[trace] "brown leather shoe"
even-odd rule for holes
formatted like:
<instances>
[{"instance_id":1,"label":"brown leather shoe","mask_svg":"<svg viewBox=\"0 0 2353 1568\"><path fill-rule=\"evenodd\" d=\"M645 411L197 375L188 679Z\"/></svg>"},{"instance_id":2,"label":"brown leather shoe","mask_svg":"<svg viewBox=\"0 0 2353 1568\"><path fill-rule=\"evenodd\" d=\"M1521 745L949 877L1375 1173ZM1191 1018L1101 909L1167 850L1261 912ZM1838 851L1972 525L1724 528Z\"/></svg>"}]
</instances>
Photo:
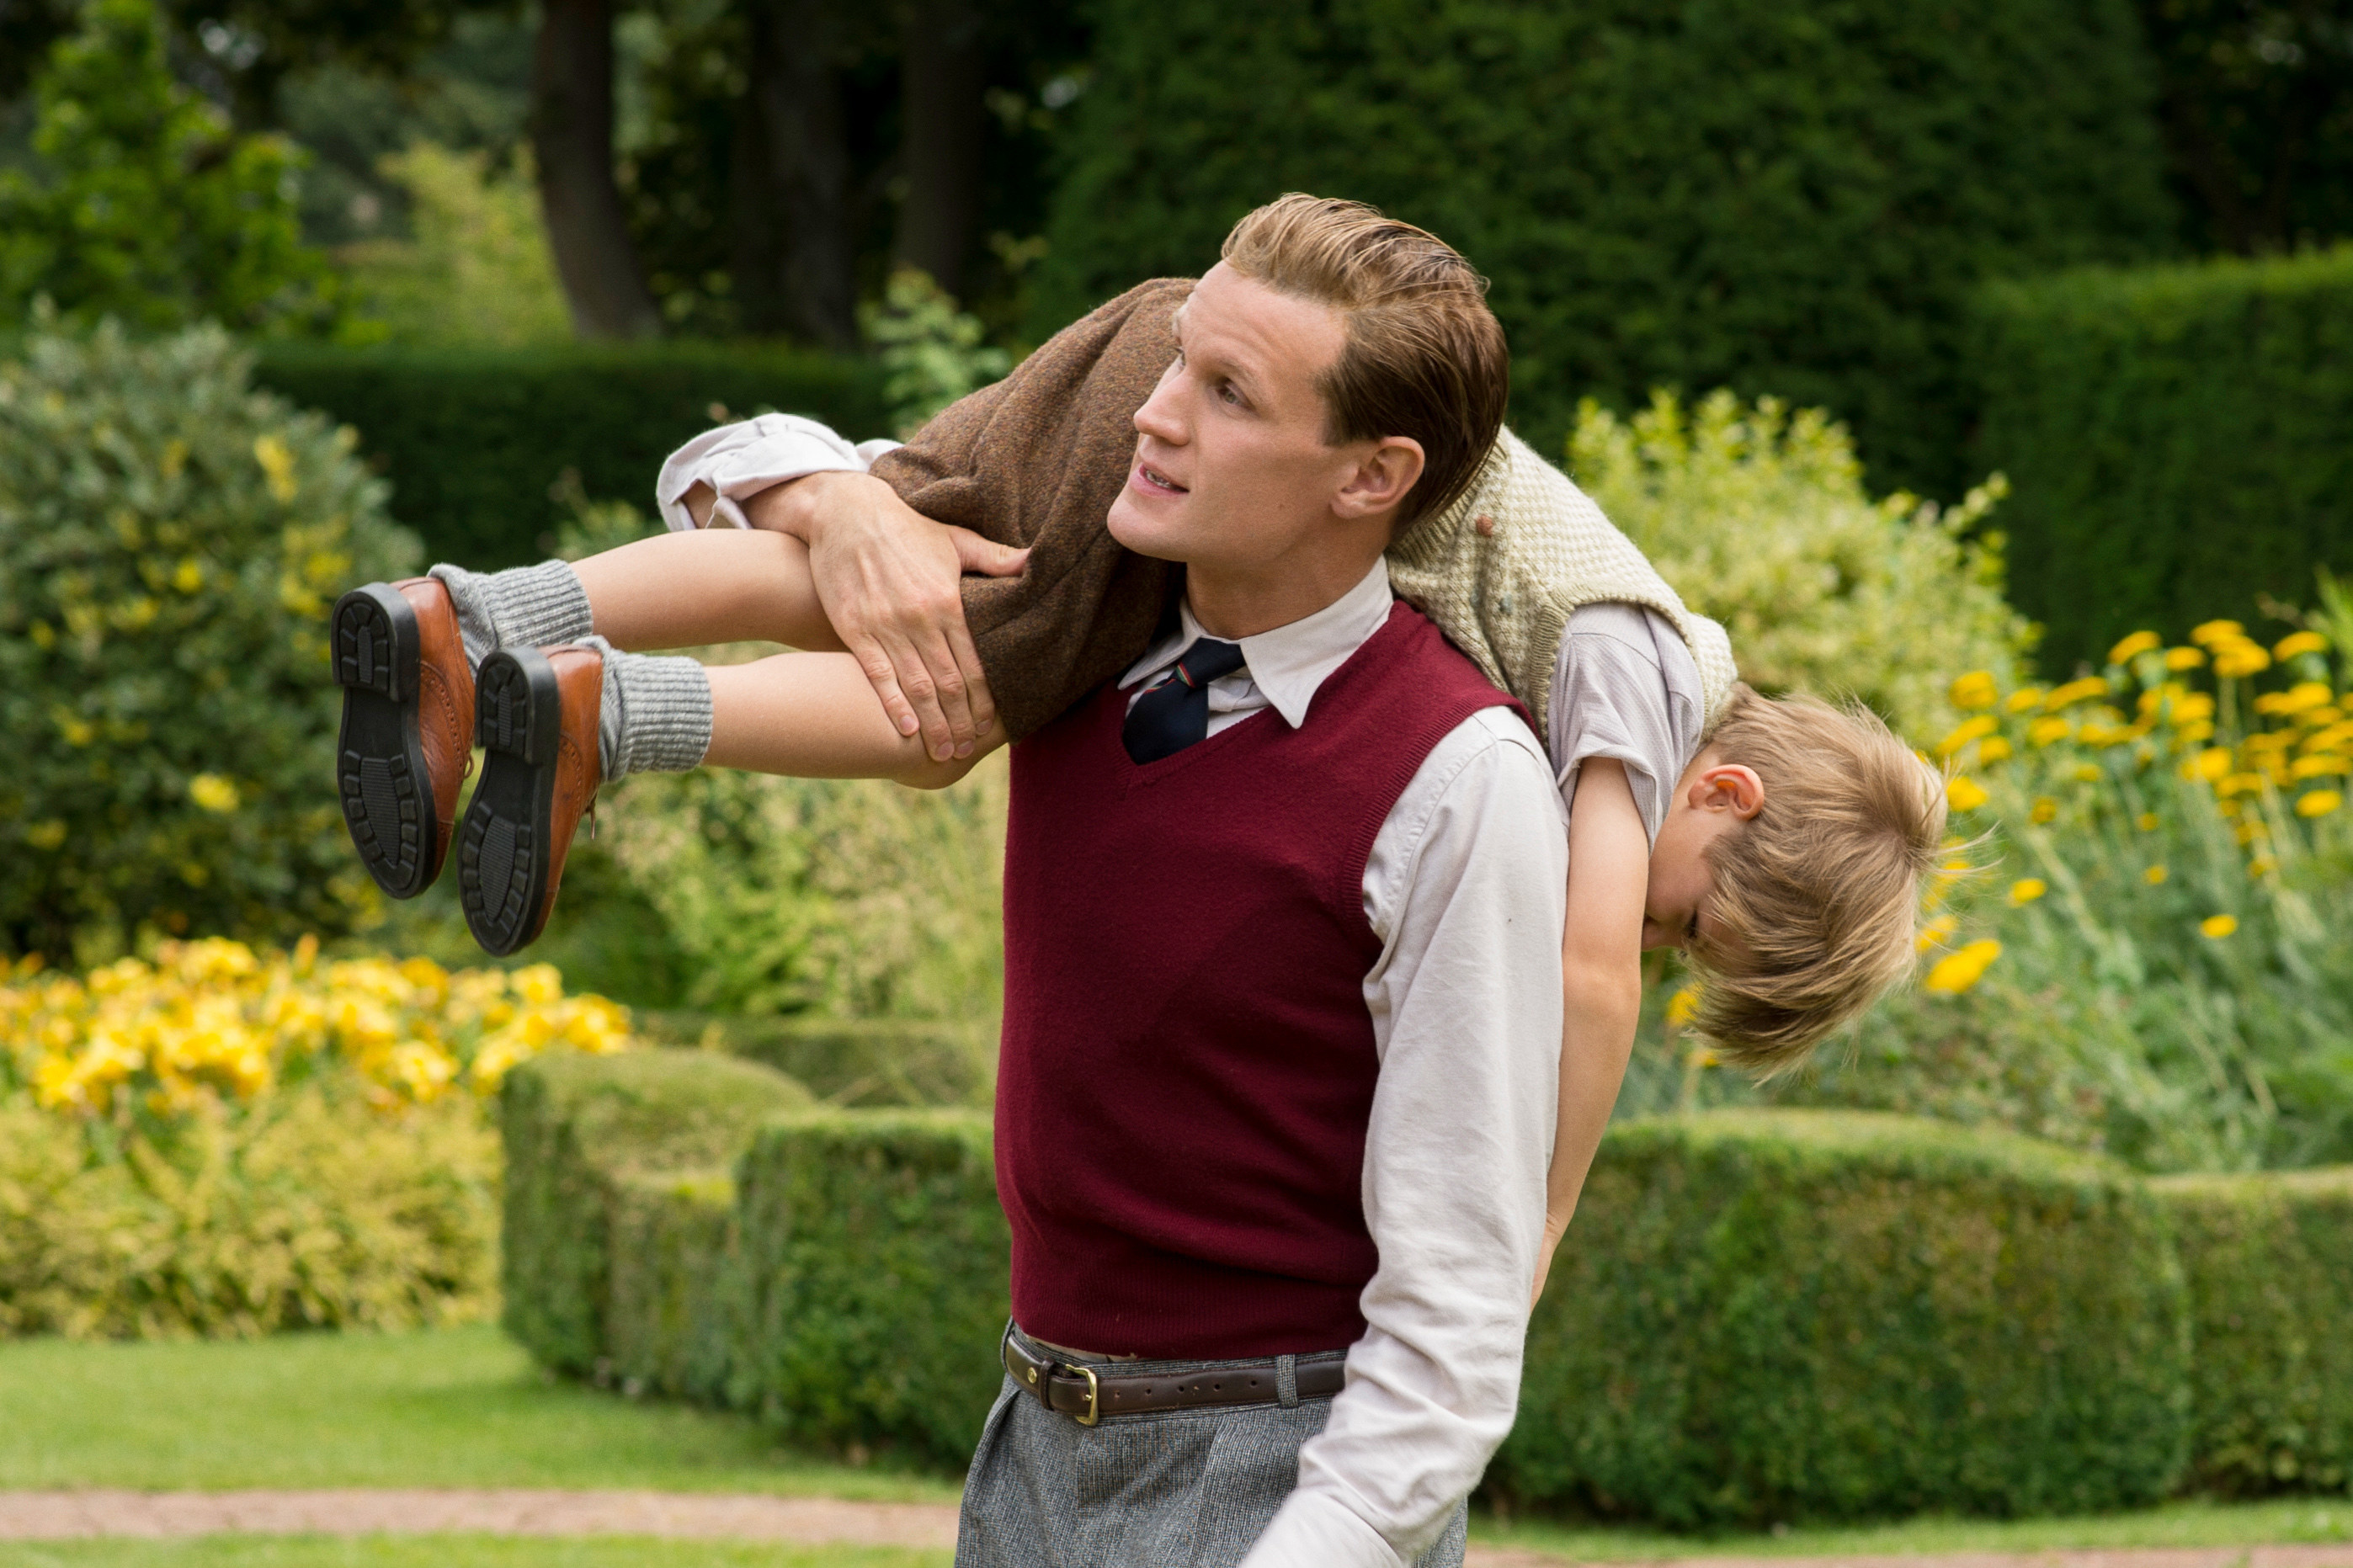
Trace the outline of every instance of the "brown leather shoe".
<instances>
[{"instance_id":1,"label":"brown leather shoe","mask_svg":"<svg viewBox=\"0 0 2353 1568\"><path fill-rule=\"evenodd\" d=\"M602 683L602 656L593 647L502 650L483 660L476 683L477 739L487 753L484 767L459 837L460 900L470 930L484 950L501 957L516 952L539 936L553 908L573 833L602 782L598 726Z\"/></svg>"},{"instance_id":2,"label":"brown leather shoe","mask_svg":"<svg viewBox=\"0 0 2353 1568\"><path fill-rule=\"evenodd\" d=\"M342 596L331 621L333 677L345 691L337 756L337 781L346 822L363 862L378 885L394 899L414 898L431 885L441 869L451 836L460 782L470 767L474 719L474 691L453 606L445 584L430 577L369 584Z\"/></svg>"}]
</instances>

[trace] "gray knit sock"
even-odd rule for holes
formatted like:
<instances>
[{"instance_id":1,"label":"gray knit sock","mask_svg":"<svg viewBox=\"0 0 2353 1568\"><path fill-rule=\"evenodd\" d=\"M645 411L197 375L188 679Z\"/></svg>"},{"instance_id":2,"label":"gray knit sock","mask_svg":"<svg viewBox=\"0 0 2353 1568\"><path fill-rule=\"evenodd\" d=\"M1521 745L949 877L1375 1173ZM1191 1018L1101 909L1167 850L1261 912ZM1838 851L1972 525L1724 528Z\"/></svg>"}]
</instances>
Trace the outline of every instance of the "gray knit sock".
<instances>
[{"instance_id":1,"label":"gray knit sock","mask_svg":"<svg viewBox=\"0 0 2353 1568\"><path fill-rule=\"evenodd\" d=\"M607 783L639 772L682 772L701 765L712 734L712 702L708 674L697 660L681 657L639 655L618 651L599 637L575 638L579 645L598 649L604 659L599 721L600 756L604 780Z\"/></svg>"},{"instance_id":2,"label":"gray knit sock","mask_svg":"<svg viewBox=\"0 0 2353 1568\"><path fill-rule=\"evenodd\" d=\"M546 647L582 641L593 632L593 615L585 589L569 562L552 559L538 565L481 574L446 563L433 566L428 574L445 584L450 593L470 666L478 670L483 658L503 647Z\"/></svg>"}]
</instances>

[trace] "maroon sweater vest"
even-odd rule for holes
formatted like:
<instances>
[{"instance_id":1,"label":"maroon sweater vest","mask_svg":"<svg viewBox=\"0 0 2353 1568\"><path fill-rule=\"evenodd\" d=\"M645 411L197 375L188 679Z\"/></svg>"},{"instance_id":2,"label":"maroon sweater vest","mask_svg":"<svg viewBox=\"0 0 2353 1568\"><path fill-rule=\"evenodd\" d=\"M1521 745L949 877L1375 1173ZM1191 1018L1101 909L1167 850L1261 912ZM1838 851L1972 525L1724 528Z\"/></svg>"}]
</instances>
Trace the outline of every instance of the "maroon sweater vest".
<instances>
[{"instance_id":1,"label":"maroon sweater vest","mask_svg":"<svg viewBox=\"0 0 2353 1568\"><path fill-rule=\"evenodd\" d=\"M1028 1332L1064 1346L1173 1358L1237 1358L1336 1349L1361 1337L1360 1295L1378 1262L1360 1204L1364 1146L1378 1066L1362 985L1381 948L1363 911L1362 879L1370 847L1390 809L1435 744L1474 710L1512 703L1419 613L1403 605L1321 688L1296 731L1271 708L1157 763L1131 762L1120 738L1129 693L1107 686L1014 747L1005 885L1006 996L997 1113L998 1192L1011 1228L1014 1316Z\"/></svg>"}]
</instances>

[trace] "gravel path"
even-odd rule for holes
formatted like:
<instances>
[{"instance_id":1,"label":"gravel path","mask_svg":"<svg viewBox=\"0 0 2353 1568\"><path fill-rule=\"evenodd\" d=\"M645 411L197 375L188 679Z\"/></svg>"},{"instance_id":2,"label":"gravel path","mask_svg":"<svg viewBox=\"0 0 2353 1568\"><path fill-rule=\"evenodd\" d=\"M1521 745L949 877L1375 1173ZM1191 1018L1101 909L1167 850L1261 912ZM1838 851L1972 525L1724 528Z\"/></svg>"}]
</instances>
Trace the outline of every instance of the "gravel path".
<instances>
[{"instance_id":1,"label":"gravel path","mask_svg":"<svg viewBox=\"0 0 2353 1568\"><path fill-rule=\"evenodd\" d=\"M0 1541L182 1536L216 1533L348 1535L455 1532L533 1536L627 1536L946 1549L955 1544L956 1510L949 1505L855 1502L832 1500L630 1491L333 1489L162 1493L108 1490L0 1492ZM1840 1557L1697 1558L1646 1568L2353 1568L2353 1544ZM1467 1568L1564 1568L1565 1559L1532 1552L1473 1546Z\"/></svg>"}]
</instances>

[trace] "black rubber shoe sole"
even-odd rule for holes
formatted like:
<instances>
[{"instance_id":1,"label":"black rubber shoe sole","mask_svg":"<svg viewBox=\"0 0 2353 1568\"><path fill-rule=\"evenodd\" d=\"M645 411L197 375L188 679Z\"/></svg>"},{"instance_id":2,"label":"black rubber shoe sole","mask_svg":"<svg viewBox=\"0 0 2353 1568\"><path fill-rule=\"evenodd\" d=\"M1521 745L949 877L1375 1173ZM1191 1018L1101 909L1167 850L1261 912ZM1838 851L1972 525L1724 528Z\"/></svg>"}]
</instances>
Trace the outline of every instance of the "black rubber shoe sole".
<instances>
[{"instance_id":1,"label":"black rubber shoe sole","mask_svg":"<svg viewBox=\"0 0 2353 1568\"><path fill-rule=\"evenodd\" d=\"M538 937L546 919L549 876L554 858L551 830L561 732L562 703L556 675L546 658L533 647L496 652L483 661L476 679L476 739L486 753L482 773L457 837L460 900L470 931L481 947L497 957L510 955Z\"/></svg>"},{"instance_id":2,"label":"black rubber shoe sole","mask_svg":"<svg viewBox=\"0 0 2353 1568\"><path fill-rule=\"evenodd\" d=\"M330 624L333 679L345 693L337 751L337 784L344 817L361 860L380 889L395 899L415 898L431 885L442 865L431 786L419 735L417 711L421 642L415 611L399 593L381 582L347 593L337 603Z\"/></svg>"}]
</instances>

